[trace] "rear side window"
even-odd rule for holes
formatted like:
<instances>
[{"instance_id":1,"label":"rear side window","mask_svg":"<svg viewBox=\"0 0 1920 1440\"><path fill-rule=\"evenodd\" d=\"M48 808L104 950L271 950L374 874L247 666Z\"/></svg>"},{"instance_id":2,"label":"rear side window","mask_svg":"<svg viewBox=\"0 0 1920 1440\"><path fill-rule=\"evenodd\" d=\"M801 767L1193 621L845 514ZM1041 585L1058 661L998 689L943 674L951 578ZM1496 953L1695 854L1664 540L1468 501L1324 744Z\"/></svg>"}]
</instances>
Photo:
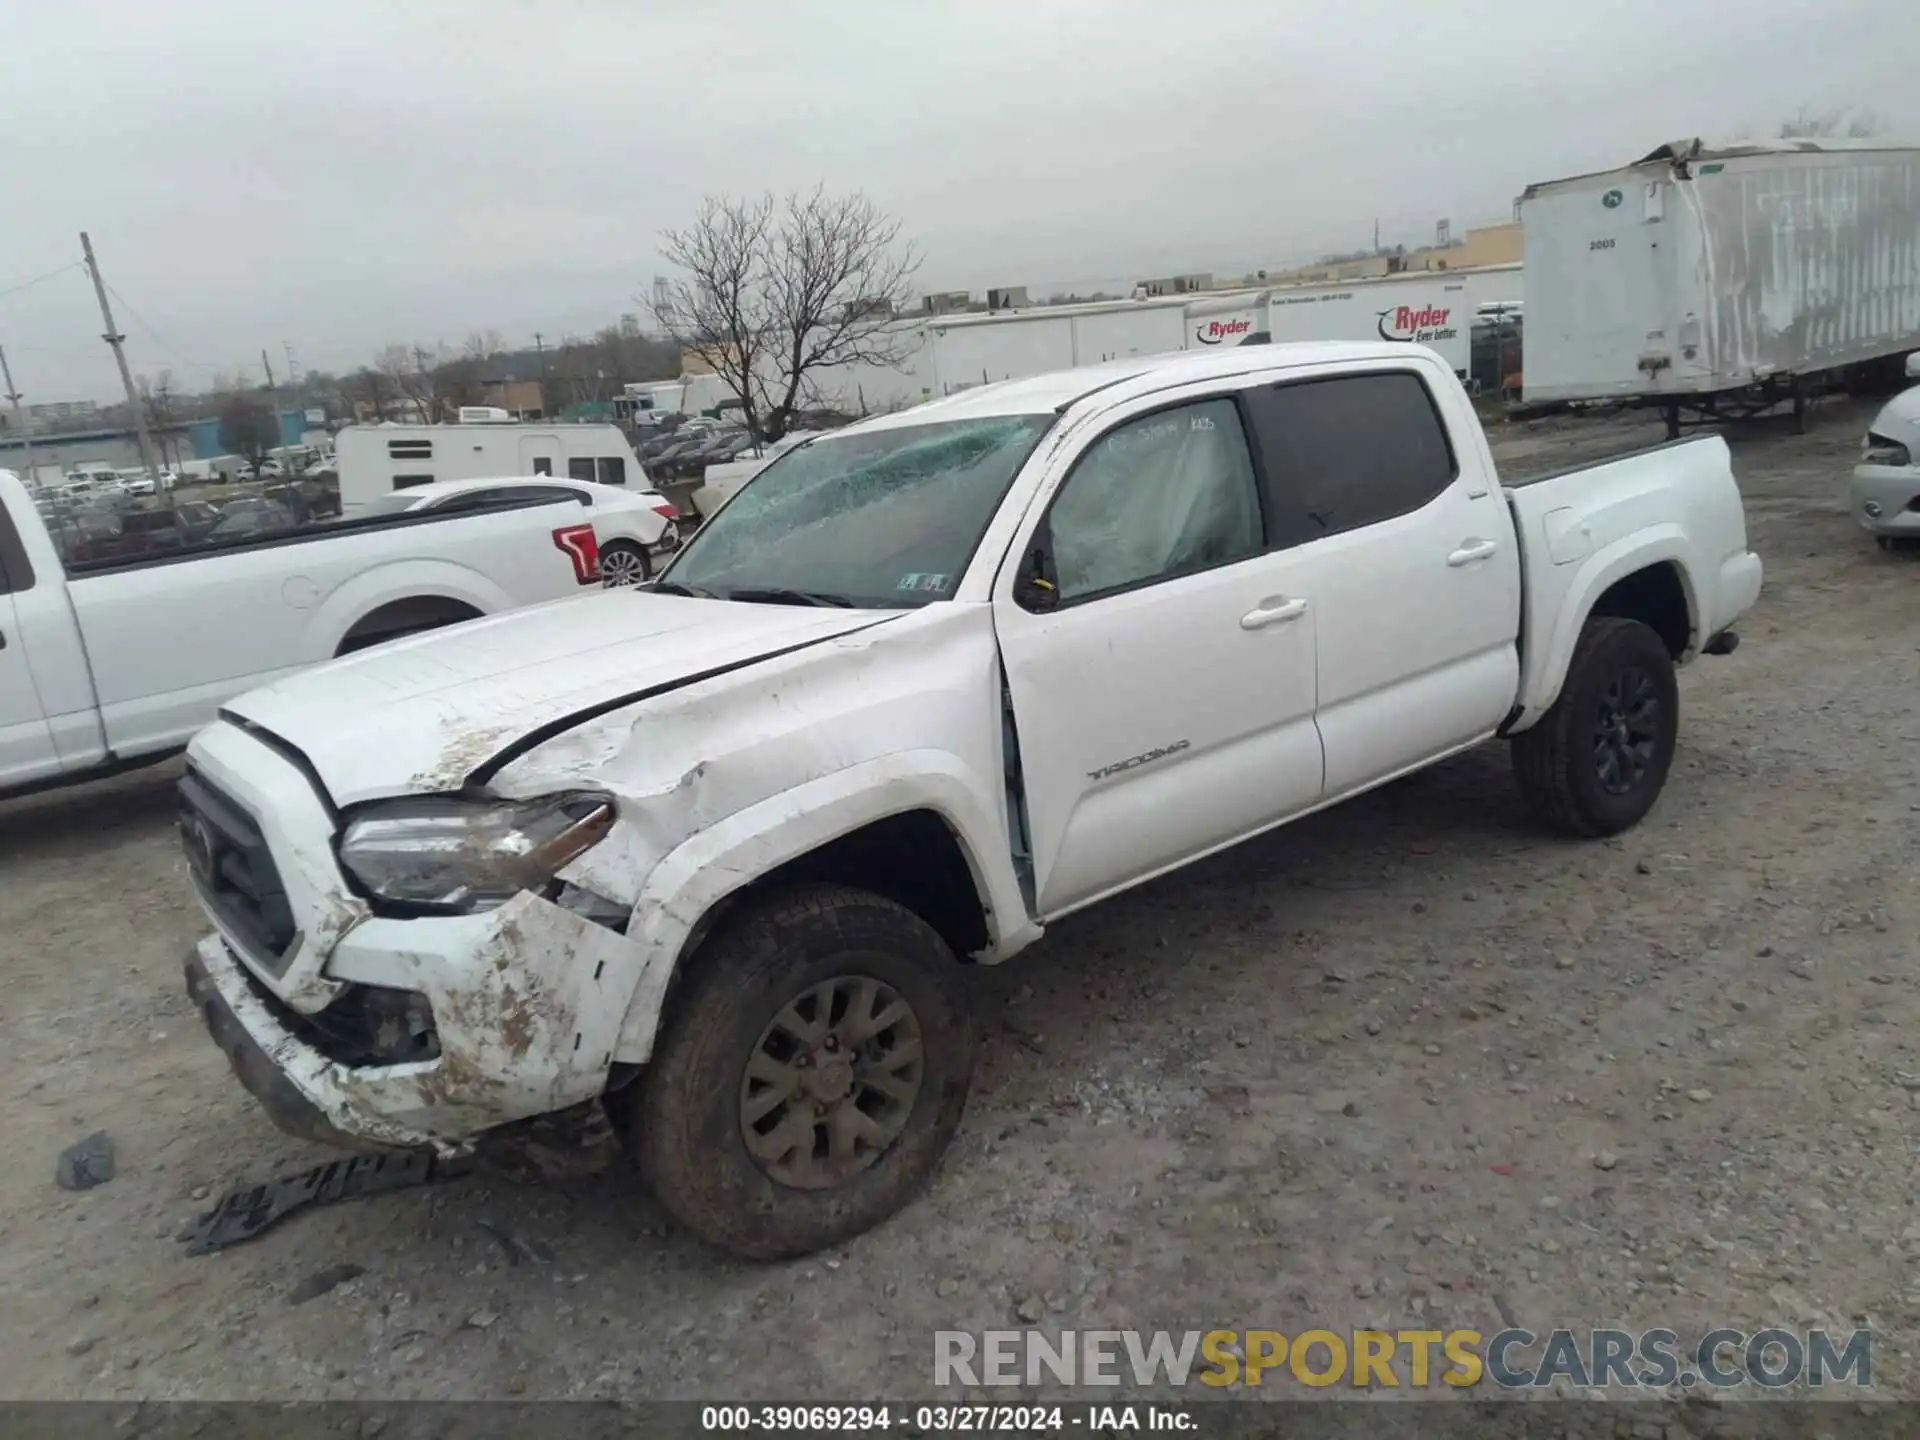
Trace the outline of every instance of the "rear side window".
<instances>
[{"instance_id":1,"label":"rear side window","mask_svg":"<svg viewBox=\"0 0 1920 1440\"><path fill-rule=\"evenodd\" d=\"M1347 376L1250 390L1244 394L1265 473L1276 545L1295 544L1384 521L1417 510L1446 490L1458 470L1446 431L1426 384L1415 374L1398 372Z\"/></svg>"},{"instance_id":2,"label":"rear side window","mask_svg":"<svg viewBox=\"0 0 1920 1440\"><path fill-rule=\"evenodd\" d=\"M4 505L0 505L0 594L23 592L34 586L34 575L20 535L11 516Z\"/></svg>"},{"instance_id":3,"label":"rear side window","mask_svg":"<svg viewBox=\"0 0 1920 1440\"><path fill-rule=\"evenodd\" d=\"M587 497L581 492L557 486L537 487L524 486L505 488L487 493L494 504L550 504L571 501L585 505Z\"/></svg>"},{"instance_id":4,"label":"rear side window","mask_svg":"<svg viewBox=\"0 0 1920 1440\"><path fill-rule=\"evenodd\" d=\"M428 472L418 474L396 474L393 478L393 489L398 490L426 485L434 483L434 476Z\"/></svg>"},{"instance_id":5,"label":"rear side window","mask_svg":"<svg viewBox=\"0 0 1920 1440\"><path fill-rule=\"evenodd\" d=\"M591 457L575 457L568 460L568 478L576 481L593 482L596 478L596 461Z\"/></svg>"},{"instance_id":6,"label":"rear side window","mask_svg":"<svg viewBox=\"0 0 1920 1440\"><path fill-rule=\"evenodd\" d=\"M601 457L598 461L598 482L605 485L622 486L626 485L626 473L624 459L620 457Z\"/></svg>"}]
</instances>

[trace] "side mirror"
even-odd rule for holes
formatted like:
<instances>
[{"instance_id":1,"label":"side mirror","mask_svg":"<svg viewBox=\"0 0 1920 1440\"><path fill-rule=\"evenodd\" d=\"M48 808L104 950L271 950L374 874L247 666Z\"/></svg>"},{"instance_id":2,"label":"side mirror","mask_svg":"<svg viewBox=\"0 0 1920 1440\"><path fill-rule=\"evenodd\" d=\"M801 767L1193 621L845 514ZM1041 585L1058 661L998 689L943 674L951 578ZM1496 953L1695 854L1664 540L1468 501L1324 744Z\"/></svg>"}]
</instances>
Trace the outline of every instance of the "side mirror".
<instances>
[{"instance_id":1,"label":"side mirror","mask_svg":"<svg viewBox=\"0 0 1920 1440\"><path fill-rule=\"evenodd\" d=\"M1908 354L1905 364L1905 373L1908 378L1920 380L1920 351Z\"/></svg>"},{"instance_id":2,"label":"side mirror","mask_svg":"<svg viewBox=\"0 0 1920 1440\"><path fill-rule=\"evenodd\" d=\"M1022 608L1038 613L1050 612L1058 605L1058 592L1047 551L1043 544L1035 543L1023 559L1014 583L1014 599Z\"/></svg>"}]
</instances>

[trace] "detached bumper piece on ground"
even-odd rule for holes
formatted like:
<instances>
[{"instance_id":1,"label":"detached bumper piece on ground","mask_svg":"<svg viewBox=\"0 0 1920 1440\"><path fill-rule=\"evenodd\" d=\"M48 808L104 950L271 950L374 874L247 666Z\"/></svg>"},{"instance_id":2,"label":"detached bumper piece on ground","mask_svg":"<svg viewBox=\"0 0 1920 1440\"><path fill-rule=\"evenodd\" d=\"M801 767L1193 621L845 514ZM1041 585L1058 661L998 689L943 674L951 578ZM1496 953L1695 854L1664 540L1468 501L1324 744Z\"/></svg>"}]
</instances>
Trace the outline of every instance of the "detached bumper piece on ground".
<instances>
[{"instance_id":1,"label":"detached bumper piece on ground","mask_svg":"<svg viewBox=\"0 0 1920 1440\"><path fill-rule=\"evenodd\" d=\"M228 1193L214 1208L197 1218L181 1235L190 1255L202 1255L252 1239L292 1214L323 1205L429 1184L465 1173L471 1164L467 1156L448 1161L423 1152L350 1157Z\"/></svg>"}]
</instances>

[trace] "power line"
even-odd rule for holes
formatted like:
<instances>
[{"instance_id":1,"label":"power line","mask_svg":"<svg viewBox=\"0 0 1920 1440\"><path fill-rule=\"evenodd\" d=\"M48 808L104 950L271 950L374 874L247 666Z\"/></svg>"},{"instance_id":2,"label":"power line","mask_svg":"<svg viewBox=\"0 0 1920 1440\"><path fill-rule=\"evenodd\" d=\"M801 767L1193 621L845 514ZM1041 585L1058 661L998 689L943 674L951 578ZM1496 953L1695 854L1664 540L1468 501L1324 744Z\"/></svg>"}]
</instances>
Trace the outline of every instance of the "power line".
<instances>
[{"instance_id":1,"label":"power line","mask_svg":"<svg viewBox=\"0 0 1920 1440\"><path fill-rule=\"evenodd\" d=\"M71 270L83 268L83 262L71 262L60 268L0 291L0 298L12 295L62 275Z\"/></svg>"},{"instance_id":2,"label":"power line","mask_svg":"<svg viewBox=\"0 0 1920 1440\"><path fill-rule=\"evenodd\" d=\"M177 345L162 334L112 286L107 285L108 292L165 351L163 357L177 363L212 372L227 368L192 358L179 353Z\"/></svg>"}]
</instances>

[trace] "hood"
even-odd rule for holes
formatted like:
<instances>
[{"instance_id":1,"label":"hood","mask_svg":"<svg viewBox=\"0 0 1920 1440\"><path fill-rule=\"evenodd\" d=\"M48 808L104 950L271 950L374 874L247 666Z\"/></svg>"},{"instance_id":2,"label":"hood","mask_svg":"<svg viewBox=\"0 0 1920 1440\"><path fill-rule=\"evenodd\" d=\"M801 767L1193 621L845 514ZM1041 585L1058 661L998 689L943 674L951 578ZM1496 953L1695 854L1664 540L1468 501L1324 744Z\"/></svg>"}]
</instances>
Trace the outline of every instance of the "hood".
<instances>
[{"instance_id":1,"label":"hood","mask_svg":"<svg viewBox=\"0 0 1920 1440\"><path fill-rule=\"evenodd\" d=\"M1872 432L1907 445L1912 452L1920 453L1920 385L1909 389L1886 404L1878 414L1870 427Z\"/></svg>"},{"instance_id":2,"label":"hood","mask_svg":"<svg viewBox=\"0 0 1920 1440\"><path fill-rule=\"evenodd\" d=\"M543 739L606 711L714 674L893 619L906 612L843 610L729 602L616 590L503 614L379 646L244 694L222 712L258 726L302 752L337 806L397 795L454 791L517 742Z\"/></svg>"}]
</instances>

